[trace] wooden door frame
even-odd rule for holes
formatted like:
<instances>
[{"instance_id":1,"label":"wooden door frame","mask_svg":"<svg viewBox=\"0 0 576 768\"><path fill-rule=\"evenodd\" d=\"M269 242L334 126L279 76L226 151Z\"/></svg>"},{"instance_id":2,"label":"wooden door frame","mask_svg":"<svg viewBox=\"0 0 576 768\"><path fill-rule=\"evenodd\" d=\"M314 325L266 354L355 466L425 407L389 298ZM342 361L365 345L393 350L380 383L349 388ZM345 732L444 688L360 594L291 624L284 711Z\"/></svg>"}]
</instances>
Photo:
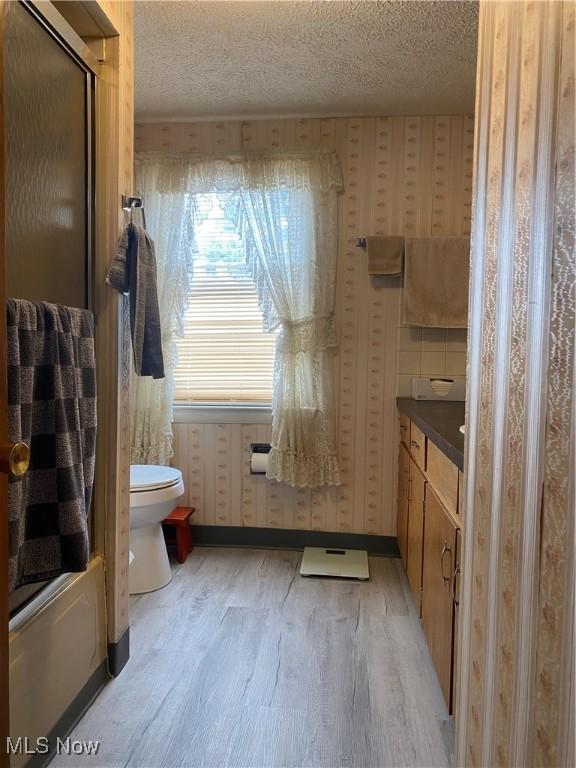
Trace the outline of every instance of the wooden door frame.
<instances>
[{"instance_id":1,"label":"wooden door frame","mask_svg":"<svg viewBox=\"0 0 576 768\"><path fill-rule=\"evenodd\" d=\"M8 476L0 472L0 661L0 768L7 768L9 764L7 749L7 740L9 733L9 634L8 623L9 619L8 596ZM6 277L4 207L4 158L3 63L4 3L0 0L0 276L0 443L5 444L7 440L7 384L6 347Z\"/></svg>"},{"instance_id":2,"label":"wooden door frame","mask_svg":"<svg viewBox=\"0 0 576 768\"><path fill-rule=\"evenodd\" d=\"M99 2L101 24L107 23L102 60L97 74L96 109L96 194L95 305L98 321L96 340L96 359L100 374L98 380L99 414L94 503L96 526L95 539L106 560L107 623L109 669L112 675L118 675L129 659L129 598L128 575L129 541L130 441L130 389L131 365L129 311L126 297L121 297L106 284L107 269L123 222L121 194L133 194L133 0ZM92 42L98 50L103 42L100 37ZM112 27L116 34L108 36Z\"/></svg>"}]
</instances>

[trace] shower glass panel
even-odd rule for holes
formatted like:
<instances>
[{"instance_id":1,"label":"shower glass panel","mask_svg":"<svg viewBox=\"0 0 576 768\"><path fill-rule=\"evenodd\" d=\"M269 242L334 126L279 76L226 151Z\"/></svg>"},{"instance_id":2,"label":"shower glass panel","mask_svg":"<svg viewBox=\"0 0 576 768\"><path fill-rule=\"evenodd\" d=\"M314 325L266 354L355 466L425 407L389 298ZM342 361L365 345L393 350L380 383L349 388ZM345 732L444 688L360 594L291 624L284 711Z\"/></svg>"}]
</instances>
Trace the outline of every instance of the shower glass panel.
<instances>
[{"instance_id":1,"label":"shower glass panel","mask_svg":"<svg viewBox=\"0 0 576 768\"><path fill-rule=\"evenodd\" d=\"M4 3L4 56L5 212L7 291L9 297L48 302L91 309L93 196L92 191L92 125L94 88L93 63L86 63L83 43L70 29L50 3L18 2ZM50 582L40 582L16 589L10 596L10 615L14 615Z\"/></svg>"},{"instance_id":2,"label":"shower glass panel","mask_svg":"<svg viewBox=\"0 0 576 768\"><path fill-rule=\"evenodd\" d=\"M90 88L86 72L25 6L18 2L5 3L4 64L5 155L6 171L6 251L8 296L80 307L88 307L90 237L88 216L89 204L88 124Z\"/></svg>"}]
</instances>

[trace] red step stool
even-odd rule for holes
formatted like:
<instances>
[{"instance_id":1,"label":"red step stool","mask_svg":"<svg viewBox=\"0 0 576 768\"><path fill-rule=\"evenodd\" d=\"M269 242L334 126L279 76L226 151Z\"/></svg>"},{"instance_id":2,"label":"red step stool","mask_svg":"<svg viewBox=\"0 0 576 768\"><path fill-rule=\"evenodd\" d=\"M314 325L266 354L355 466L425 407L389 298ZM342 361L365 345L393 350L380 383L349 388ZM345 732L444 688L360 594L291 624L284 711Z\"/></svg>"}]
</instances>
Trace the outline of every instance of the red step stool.
<instances>
[{"instance_id":1,"label":"red step stool","mask_svg":"<svg viewBox=\"0 0 576 768\"><path fill-rule=\"evenodd\" d=\"M176 544L176 555L178 563L184 563L188 554L193 551L192 529L191 531L190 519L196 508L191 507L177 506L172 513L162 521L166 542L169 544ZM174 529L174 535L171 535L169 528Z\"/></svg>"}]
</instances>

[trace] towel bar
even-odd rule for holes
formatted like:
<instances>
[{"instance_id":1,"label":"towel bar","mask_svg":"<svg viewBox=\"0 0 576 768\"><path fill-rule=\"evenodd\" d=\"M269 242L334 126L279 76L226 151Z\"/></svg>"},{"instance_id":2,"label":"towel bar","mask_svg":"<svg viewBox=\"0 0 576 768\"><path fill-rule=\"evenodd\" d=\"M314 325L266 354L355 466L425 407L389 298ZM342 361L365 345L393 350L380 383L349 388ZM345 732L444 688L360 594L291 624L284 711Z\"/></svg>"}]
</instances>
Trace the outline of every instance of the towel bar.
<instances>
[{"instance_id":1,"label":"towel bar","mask_svg":"<svg viewBox=\"0 0 576 768\"><path fill-rule=\"evenodd\" d=\"M121 198L122 208L128 211L134 208L143 208L143 200L141 197L133 196L122 195Z\"/></svg>"},{"instance_id":2,"label":"towel bar","mask_svg":"<svg viewBox=\"0 0 576 768\"><path fill-rule=\"evenodd\" d=\"M133 211L137 208L141 210L143 228L146 229L146 220L145 216L143 198L136 196L129 196L122 194L121 199L122 209L126 212L130 214L130 222L132 222L132 217Z\"/></svg>"}]
</instances>

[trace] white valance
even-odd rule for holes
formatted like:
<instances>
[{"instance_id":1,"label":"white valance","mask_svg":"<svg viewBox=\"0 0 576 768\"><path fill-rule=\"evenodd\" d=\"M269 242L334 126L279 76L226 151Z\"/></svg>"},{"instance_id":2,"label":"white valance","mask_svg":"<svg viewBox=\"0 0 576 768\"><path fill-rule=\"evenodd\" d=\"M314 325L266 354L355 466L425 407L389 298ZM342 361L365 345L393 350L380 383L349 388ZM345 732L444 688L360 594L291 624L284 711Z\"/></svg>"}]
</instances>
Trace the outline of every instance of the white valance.
<instances>
[{"instance_id":1,"label":"white valance","mask_svg":"<svg viewBox=\"0 0 576 768\"><path fill-rule=\"evenodd\" d=\"M218 191L227 192L261 188L265 189L284 188L329 191L342 189L342 177L337 155L333 150L297 150L288 152L272 150L268 151L249 151L231 155L200 156L195 154L144 152L136 154L137 167L143 170L152 166L155 171L155 188L158 193L175 193L204 194Z\"/></svg>"}]
</instances>

